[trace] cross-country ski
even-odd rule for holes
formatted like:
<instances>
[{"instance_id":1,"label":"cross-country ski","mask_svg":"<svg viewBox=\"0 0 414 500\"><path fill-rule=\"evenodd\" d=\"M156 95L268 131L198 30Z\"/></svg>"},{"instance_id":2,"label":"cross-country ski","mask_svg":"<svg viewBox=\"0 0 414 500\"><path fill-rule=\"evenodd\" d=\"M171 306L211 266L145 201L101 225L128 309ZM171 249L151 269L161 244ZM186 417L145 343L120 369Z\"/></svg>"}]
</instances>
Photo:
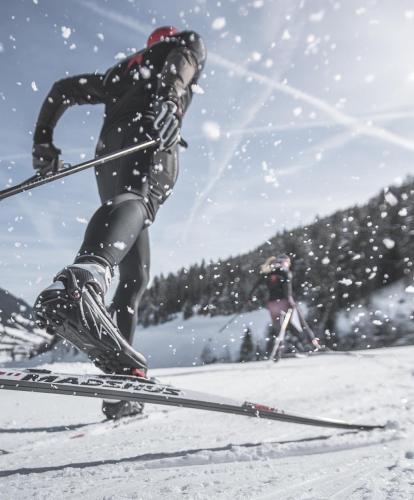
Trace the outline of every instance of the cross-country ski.
<instances>
[{"instance_id":1,"label":"cross-country ski","mask_svg":"<svg viewBox=\"0 0 414 500\"><path fill-rule=\"evenodd\" d=\"M345 429L364 430L383 429L386 425L380 424L351 423L327 418L303 416L289 413L283 410L252 402L238 402L217 396L182 389L143 378L112 375L81 376L74 374L59 374L46 370L30 370L22 371L11 368L4 371L0 369L0 389L93 397L116 400L137 401L143 403L151 403L227 413L231 414L261 418L315 426Z\"/></svg>"}]
</instances>

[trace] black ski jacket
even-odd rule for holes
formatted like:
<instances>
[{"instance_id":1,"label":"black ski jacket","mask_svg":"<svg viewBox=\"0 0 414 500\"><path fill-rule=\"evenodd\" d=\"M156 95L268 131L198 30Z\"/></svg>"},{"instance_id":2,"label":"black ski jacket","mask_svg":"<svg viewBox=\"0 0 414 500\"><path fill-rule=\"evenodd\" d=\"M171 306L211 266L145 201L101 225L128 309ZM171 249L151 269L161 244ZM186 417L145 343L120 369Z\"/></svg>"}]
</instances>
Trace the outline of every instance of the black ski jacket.
<instances>
[{"instance_id":1,"label":"black ski jacket","mask_svg":"<svg viewBox=\"0 0 414 500\"><path fill-rule=\"evenodd\" d=\"M276 268L275 270L269 273L260 275L250 294L252 294L261 283L266 285L268 292L268 301L284 299L291 299L293 295L292 284L292 279L293 277L292 272L281 268Z\"/></svg>"},{"instance_id":2,"label":"black ski jacket","mask_svg":"<svg viewBox=\"0 0 414 500\"><path fill-rule=\"evenodd\" d=\"M167 41L163 41L136 53L120 62L103 74L84 74L57 81L52 87L41 108L34 134L34 143L51 143L53 139L53 131L59 119L68 107L77 104L105 104L105 117L101 134L125 120L137 122L137 130L150 126L151 119L147 122L146 118L151 116L153 105L156 99L172 100L177 106L179 117L183 116L192 99L193 89L205 64L206 52L203 41L197 33L190 31L184 31L173 36Z\"/></svg>"}]
</instances>

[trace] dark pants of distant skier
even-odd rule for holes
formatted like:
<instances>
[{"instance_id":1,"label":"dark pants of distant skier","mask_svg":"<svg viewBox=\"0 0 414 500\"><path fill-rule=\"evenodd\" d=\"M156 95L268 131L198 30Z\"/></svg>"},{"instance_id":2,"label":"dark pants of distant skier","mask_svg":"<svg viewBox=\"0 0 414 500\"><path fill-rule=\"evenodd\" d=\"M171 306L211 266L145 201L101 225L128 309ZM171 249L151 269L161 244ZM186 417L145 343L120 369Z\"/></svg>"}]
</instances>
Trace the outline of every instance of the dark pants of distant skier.
<instances>
[{"instance_id":1,"label":"dark pants of distant skier","mask_svg":"<svg viewBox=\"0 0 414 500\"><path fill-rule=\"evenodd\" d=\"M126 340L131 344L136 327L139 302L149 280L150 255L148 227L153 221L160 206L170 194L178 174L178 157L177 146L170 151L145 150L96 168L96 176L102 205L95 213L89 223L76 262L86 259L90 261L92 256L97 261L113 267L119 266L120 279L110 310L114 313L119 330ZM120 123L106 131L102 132L97 148L98 157L148 139L143 135L137 139L136 128L127 123Z\"/></svg>"},{"instance_id":2,"label":"dark pants of distant skier","mask_svg":"<svg viewBox=\"0 0 414 500\"><path fill-rule=\"evenodd\" d=\"M276 299L268 302L267 306L271 317L273 329L273 334L275 339L279 335L285 315L291 306L288 299ZM290 345L297 350L301 352L306 351L306 347L314 337L313 332L308 330L306 333L302 325L294 323L291 318L288 324L287 331L293 327L295 331L294 337L290 337Z\"/></svg>"},{"instance_id":3,"label":"dark pants of distant skier","mask_svg":"<svg viewBox=\"0 0 414 500\"><path fill-rule=\"evenodd\" d=\"M283 320L284 316L290 307L288 299L276 299L268 302L267 306L271 317L272 323L278 334Z\"/></svg>"}]
</instances>

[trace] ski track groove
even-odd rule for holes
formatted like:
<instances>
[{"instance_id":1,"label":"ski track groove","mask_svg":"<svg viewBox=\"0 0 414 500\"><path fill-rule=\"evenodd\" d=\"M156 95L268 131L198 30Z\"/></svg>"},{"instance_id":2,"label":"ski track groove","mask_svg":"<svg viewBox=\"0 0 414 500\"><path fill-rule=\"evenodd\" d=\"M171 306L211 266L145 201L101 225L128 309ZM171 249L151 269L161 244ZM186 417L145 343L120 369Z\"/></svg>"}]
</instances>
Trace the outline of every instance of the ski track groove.
<instances>
[{"instance_id":1,"label":"ski track groove","mask_svg":"<svg viewBox=\"0 0 414 500\"><path fill-rule=\"evenodd\" d=\"M304 446L300 445L296 448L283 450L283 445L292 443L282 443L278 442L262 443L229 444L223 447L180 450L167 453L151 453L118 459L103 459L95 461L64 464L53 466L31 467L0 471L0 477L7 477L16 474L24 475L45 473L55 471L63 471L67 469L84 469L92 467L104 467L108 465L118 465L126 463L143 463L144 465L135 469L139 470L148 469L185 467L197 465L208 465L212 463L219 464L252 461L260 461L268 459L283 459L291 457L314 455L338 452L373 446L397 439L394 435L386 437L380 436L371 442L335 444L331 447L327 446ZM240 452L244 448L252 448L256 450L256 455L246 455ZM316 441L318 438L310 438L309 441ZM303 439L298 442L302 443L307 439ZM187 460L191 456L193 460ZM297 444L298 440L293 442Z\"/></svg>"},{"instance_id":2,"label":"ski track groove","mask_svg":"<svg viewBox=\"0 0 414 500\"><path fill-rule=\"evenodd\" d=\"M377 470L383 467L382 463L373 470L370 462L361 470L360 460L355 460L351 463L349 463L341 466L353 469L351 471L347 470L340 473L336 472L335 477L327 478L325 473L319 475L319 477L300 482L300 486L294 484L283 488L279 488L270 495L261 496L259 500L274 500L275 498L310 499L348 500L350 496L341 496L344 492L350 489L354 489L356 484L360 483L362 478L372 474ZM344 482L348 483L344 487L338 486ZM355 466L359 467L356 473ZM307 493L302 492L306 489ZM274 496L277 492L277 497Z\"/></svg>"}]
</instances>

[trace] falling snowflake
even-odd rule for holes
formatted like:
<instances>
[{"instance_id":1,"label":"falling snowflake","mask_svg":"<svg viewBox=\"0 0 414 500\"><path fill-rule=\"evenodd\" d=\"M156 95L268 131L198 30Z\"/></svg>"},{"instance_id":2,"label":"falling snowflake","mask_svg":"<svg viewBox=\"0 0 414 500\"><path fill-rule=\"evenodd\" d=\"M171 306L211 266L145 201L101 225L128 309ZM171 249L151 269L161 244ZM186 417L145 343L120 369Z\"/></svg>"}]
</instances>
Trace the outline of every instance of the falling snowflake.
<instances>
[{"instance_id":1,"label":"falling snowflake","mask_svg":"<svg viewBox=\"0 0 414 500\"><path fill-rule=\"evenodd\" d=\"M213 121L207 121L202 124L202 130L205 136L210 139L213 140L217 140L220 138L221 134L220 127L218 123Z\"/></svg>"},{"instance_id":2,"label":"falling snowflake","mask_svg":"<svg viewBox=\"0 0 414 500\"><path fill-rule=\"evenodd\" d=\"M326 11L322 10L311 14L309 17L309 21L315 23L321 22L323 19Z\"/></svg>"},{"instance_id":3,"label":"falling snowflake","mask_svg":"<svg viewBox=\"0 0 414 500\"><path fill-rule=\"evenodd\" d=\"M390 193L389 191L384 194L384 197L386 201L390 206L394 206L398 204L398 200L395 195L391 192Z\"/></svg>"},{"instance_id":4,"label":"falling snowflake","mask_svg":"<svg viewBox=\"0 0 414 500\"><path fill-rule=\"evenodd\" d=\"M277 178L277 174L276 170L268 166L267 162L263 161L262 164L262 169L264 173L265 171L264 180L265 182L274 186L275 187L279 187L279 183Z\"/></svg>"},{"instance_id":5,"label":"falling snowflake","mask_svg":"<svg viewBox=\"0 0 414 500\"><path fill-rule=\"evenodd\" d=\"M198 95L204 94L204 90L203 89L200 85L196 84L192 84L191 87L192 92L195 94L200 94Z\"/></svg>"},{"instance_id":6,"label":"falling snowflake","mask_svg":"<svg viewBox=\"0 0 414 500\"><path fill-rule=\"evenodd\" d=\"M219 17L215 19L214 20L212 23L212 29L216 30L220 30L224 28L226 25L226 19L223 17Z\"/></svg>"},{"instance_id":7,"label":"falling snowflake","mask_svg":"<svg viewBox=\"0 0 414 500\"><path fill-rule=\"evenodd\" d=\"M61 32L62 36L64 39L68 39L71 36L72 32L71 28L64 26L61 27Z\"/></svg>"},{"instance_id":8,"label":"falling snowflake","mask_svg":"<svg viewBox=\"0 0 414 500\"><path fill-rule=\"evenodd\" d=\"M384 238L383 241L384 246L388 249L390 249L394 248L395 244L395 241L389 238Z\"/></svg>"},{"instance_id":9,"label":"falling snowflake","mask_svg":"<svg viewBox=\"0 0 414 500\"><path fill-rule=\"evenodd\" d=\"M282 35L282 40L290 40L291 38L291 36L288 30L286 29L285 29Z\"/></svg>"},{"instance_id":10,"label":"falling snowflake","mask_svg":"<svg viewBox=\"0 0 414 500\"><path fill-rule=\"evenodd\" d=\"M116 248L122 251L123 250L127 247L126 246L125 242L119 241L117 241L112 245Z\"/></svg>"}]
</instances>

